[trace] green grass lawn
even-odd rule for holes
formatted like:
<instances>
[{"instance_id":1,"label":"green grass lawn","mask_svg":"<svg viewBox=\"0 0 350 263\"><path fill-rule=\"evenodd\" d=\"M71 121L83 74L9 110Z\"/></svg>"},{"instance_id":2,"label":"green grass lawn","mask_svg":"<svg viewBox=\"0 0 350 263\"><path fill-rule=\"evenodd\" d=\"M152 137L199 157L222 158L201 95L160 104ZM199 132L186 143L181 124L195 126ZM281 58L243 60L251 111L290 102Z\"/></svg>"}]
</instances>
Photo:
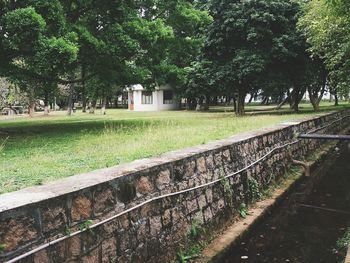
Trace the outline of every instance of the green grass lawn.
<instances>
[{"instance_id":1,"label":"green grass lawn","mask_svg":"<svg viewBox=\"0 0 350 263\"><path fill-rule=\"evenodd\" d=\"M212 112L205 113L180 111L172 112L152 112L140 113L123 110L109 110L106 116L77 113L73 116L67 117L64 112L51 113L50 117L21 118L10 120L0 120L0 193L17 190L28 186L35 185L80 173L102 168L109 167L139 159L158 155L165 152L205 143L209 141L225 138L238 133L257 129L285 121L301 118L307 115L314 114L309 106L301 105L304 112L298 115L292 114L279 114L279 112L271 112L269 107L268 114L249 114L245 117L234 117L229 107L215 107ZM328 110L335 110L325 102L321 109ZM251 113L255 106L251 106L246 109ZM338 109L349 106L349 104L342 104ZM288 113L287 109L282 109L283 113Z\"/></svg>"}]
</instances>

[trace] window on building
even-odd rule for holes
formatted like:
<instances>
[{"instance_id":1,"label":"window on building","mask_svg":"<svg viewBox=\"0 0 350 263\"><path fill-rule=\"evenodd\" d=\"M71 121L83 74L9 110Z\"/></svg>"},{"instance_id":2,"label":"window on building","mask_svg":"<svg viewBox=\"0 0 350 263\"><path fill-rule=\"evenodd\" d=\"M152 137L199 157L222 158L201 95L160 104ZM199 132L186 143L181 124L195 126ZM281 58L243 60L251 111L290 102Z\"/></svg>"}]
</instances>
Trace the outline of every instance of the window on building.
<instances>
[{"instance_id":1,"label":"window on building","mask_svg":"<svg viewBox=\"0 0 350 263\"><path fill-rule=\"evenodd\" d=\"M142 104L153 104L153 95L152 91L142 91Z\"/></svg>"},{"instance_id":2,"label":"window on building","mask_svg":"<svg viewBox=\"0 0 350 263\"><path fill-rule=\"evenodd\" d=\"M163 93L163 104L173 104L173 100L174 94L173 96L173 91L169 90L164 90Z\"/></svg>"}]
</instances>

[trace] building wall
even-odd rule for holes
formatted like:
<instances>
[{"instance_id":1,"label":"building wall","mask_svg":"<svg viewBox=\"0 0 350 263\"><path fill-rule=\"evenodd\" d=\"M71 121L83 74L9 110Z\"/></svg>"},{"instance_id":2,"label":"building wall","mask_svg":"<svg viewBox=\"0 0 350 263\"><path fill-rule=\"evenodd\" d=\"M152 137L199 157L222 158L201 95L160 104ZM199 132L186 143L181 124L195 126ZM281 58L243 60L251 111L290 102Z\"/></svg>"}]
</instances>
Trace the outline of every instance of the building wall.
<instances>
[{"instance_id":1,"label":"building wall","mask_svg":"<svg viewBox=\"0 0 350 263\"><path fill-rule=\"evenodd\" d=\"M233 215L237 215L242 202L248 203L254 198L249 186L253 181L260 191L269 185L274 179L283 175L289 164L289 155L297 160L319 148L322 142L314 140L302 140L286 148L281 145L295 141L295 134L311 131L318 127L326 127L317 132L337 133L350 125L350 109L297 122L285 123L257 131L242 134L207 144L168 153L161 156L137 161L127 164L70 177L59 181L6 194L0 195L0 244L5 246L5 250L0 254L0 263L31 251L21 262L95 262L144 262L148 263L169 262L174 258L181 244L185 244L193 223L210 233L212 229L220 226L222 222L231 221ZM221 178L226 175L233 175L225 181ZM248 169L234 173L253 163ZM254 163L268 153L267 158ZM81 234L78 229L85 229Z\"/></svg>"},{"instance_id":2,"label":"building wall","mask_svg":"<svg viewBox=\"0 0 350 263\"><path fill-rule=\"evenodd\" d=\"M175 110L179 108L179 104L175 102L175 97L174 100L175 103L171 104L163 104L163 95L164 91L162 90L157 90L152 93L153 95L153 104L142 104L142 91L140 90L135 90L133 91L134 101L134 111L160 111ZM129 99L129 104L130 102L130 97Z\"/></svg>"}]
</instances>

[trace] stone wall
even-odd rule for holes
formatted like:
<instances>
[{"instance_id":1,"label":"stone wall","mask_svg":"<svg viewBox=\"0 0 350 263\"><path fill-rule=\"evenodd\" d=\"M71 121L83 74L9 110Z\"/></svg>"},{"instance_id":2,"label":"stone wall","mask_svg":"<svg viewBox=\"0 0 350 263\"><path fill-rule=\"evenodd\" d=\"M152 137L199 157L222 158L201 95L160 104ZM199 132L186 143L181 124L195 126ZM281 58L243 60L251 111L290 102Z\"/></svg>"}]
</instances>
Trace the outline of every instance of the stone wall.
<instances>
[{"instance_id":1,"label":"stone wall","mask_svg":"<svg viewBox=\"0 0 350 263\"><path fill-rule=\"evenodd\" d=\"M158 157L138 161L128 164L74 176L55 182L25 189L12 193L0 195L0 246L5 246L4 251L0 252L0 263L30 252L19 262L170 262L175 255L179 246L185 239L194 223L209 231L238 212L239 204L250 202L254 197L253 185L263 189L274 179L282 175L288 166L290 151L295 160L318 148L321 142L314 140L303 140L289 147L276 150L264 160L237 174L226 180L219 180L214 184L191 191L171 196L170 194L207 183L239 170L260 158L274 148L295 140L295 134L306 132L325 125L330 125L320 132L336 133L350 125L350 109L338 112L296 122L280 124L267 129L243 134L196 147L168 153ZM154 200L110 221L103 221L128 209L155 198ZM161 195L170 195L166 198L155 199ZM80 229L87 229L81 233L74 235Z\"/></svg>"}]
</instances>

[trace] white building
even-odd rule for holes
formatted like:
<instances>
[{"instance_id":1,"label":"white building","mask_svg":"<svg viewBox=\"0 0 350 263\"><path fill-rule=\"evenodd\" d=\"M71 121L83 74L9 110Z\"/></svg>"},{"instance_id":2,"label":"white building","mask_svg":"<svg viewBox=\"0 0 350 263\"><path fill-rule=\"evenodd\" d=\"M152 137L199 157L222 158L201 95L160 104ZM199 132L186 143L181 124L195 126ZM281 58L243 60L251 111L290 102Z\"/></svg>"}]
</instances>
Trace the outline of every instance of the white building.
<instances>
[{"instance_id":1,"label":"white building","mask_svg":"<svg viewBox=\"0 0 350 263\"><path fill-rule=\"evenodd\" d=\"M179 102L176 100L174 90L168 85L163 85L154 89L156 90L150 91L144 89L142 85L134 85L128 88L128 109L132 111L160 111L175 110L179 109Z\"/></svg>"}]
</instances>

